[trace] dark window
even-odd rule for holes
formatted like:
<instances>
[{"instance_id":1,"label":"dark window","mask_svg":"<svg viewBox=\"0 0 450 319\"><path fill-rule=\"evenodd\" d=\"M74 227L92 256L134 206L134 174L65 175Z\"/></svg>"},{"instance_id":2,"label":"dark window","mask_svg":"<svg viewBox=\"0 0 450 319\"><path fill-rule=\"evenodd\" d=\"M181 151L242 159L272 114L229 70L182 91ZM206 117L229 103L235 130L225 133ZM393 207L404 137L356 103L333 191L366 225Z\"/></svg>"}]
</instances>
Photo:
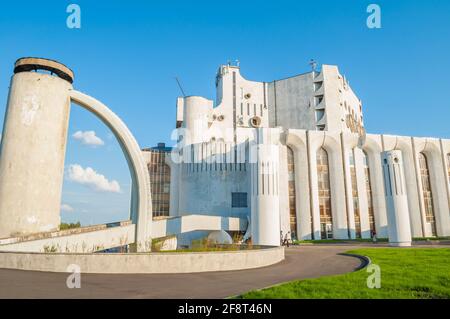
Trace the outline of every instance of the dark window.
<instances>
[{"instance_id":1,"label":"dark window","mask_svg":"<svg viewBox=\"0 0 450 319\"><path fill-rule=\"evenodd\" d=\"M375 229L375 222L374 211L373 200L371 184L370 179L370 172L368 159L367 155L364 151L363 154L363 159L365 175L365 180L367 196L368 206L368 210L369 220L371 232L372 236Z\"/></svg>"},{"instance_id":2,"label":"dark window","mask_svg":"<svg viewBox=\"0 0 450 319\"><path fill-rule=\"evenodd\" d=\"M419 153L419 163L422 185L422 193L424 202L426 222L430 224L431 228L432 236L437 236L436 227L436 223L434 209L432 191L431 187L430 174L427 159L424 153Z\"/></svg>"},{"instance_id":3,"label":"dark window","mask_svg":"<svg viewBox=\"0 0 450 319\"><path fill-rule=\"evenodd\" d=\"M333 226L331 200L331 195L329 175L329 168L328 155L325 149L321 148L317 152L316 156L317 166L318 187L319 199L320 219L321 235L321 239L333 239Z\"/></svg>"},{"instance_id":4,"label":"dark window","mask_svg":"<svg viewBox=\"0 0 450 319\"><path fill-rule=\"evenodd\" d=\"M247 193L235 192L237 193L232 193L232 207L247 207Z\"/></svg>"},{"instance_id":5,"label":"dark window","mask_svg":"<svg viewBox=\"0 0 450 319\"><path fill-rule=\"evenodd\" d=\"M152 205L153 217L160 217L169 216L170 196L170 168L165 162L165 157L170 155L164 151L156 150L151 150L151 156L150 161L148 164L148 169L150 177Z\"/></svg>"},{"instance_id":6,"label":"dark window","mask_svg":"<svg viewBox=\"0 0 450 319\"><path fill-rule=\"evenodd\" d=\"M351 179L352 193L354 214L355 228L356 238L361 238L361 222L359 204L359 197L357 185L356 169L355 164L355 160L353 150L351 150L349 156L350 171Z\"/></svg>"},{"instance_id":7,"label":"dark window","mask_svg":"<svg viewBox=\"0 0 450 319\"><path fill-rule=\"evenodd\" d=\"M289 205L290 221L290 225L291 237L296 239L297 227L296 203L296 197L295 173L294 154L291 148L287 146L287 155L288 177L288 187Z\"/></svg>"}]
</instances>

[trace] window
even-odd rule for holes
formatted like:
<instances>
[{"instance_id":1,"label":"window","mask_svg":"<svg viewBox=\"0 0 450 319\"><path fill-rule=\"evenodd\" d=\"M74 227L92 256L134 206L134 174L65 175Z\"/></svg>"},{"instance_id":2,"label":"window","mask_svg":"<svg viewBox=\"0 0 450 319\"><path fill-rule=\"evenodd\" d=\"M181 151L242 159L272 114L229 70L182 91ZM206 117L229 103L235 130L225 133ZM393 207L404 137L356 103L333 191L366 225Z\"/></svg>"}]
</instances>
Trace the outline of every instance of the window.
<instances>
[{"instance_id":1,"label":"window","mask_svg":"<svg viewBox=\"0 0 450 319\"><path fill-rule=\"evenodd\" d=\"M233 193L232 194L232 207L235 208L239 208L248 207L247 204L247 193L239 192L235 192Z\"/></svg>"},{"instance_id":2,"label":"window","mask_svg":"<svg viewBox=\"0 0 450 319\"><path fill-rule=\"evenodd\" d=\"M356 238L361 238L361 222L359 204L359 199L357 185L355 162L353 150L351 150L349 155L350 169L351 180L352 192L353 206L354 212L355 228Z\"/></svg>"},{"instance_id":3,"label":"window","mask_svg":"<svg viewBox=\"0 0 450 319\"><path fill-rule=\"evenodd\" d=\"M420 171L422 186L422 192L424 204L426 222L430 224L432 236L436 236L436 225L434 212L433 201L431 186L428 165L426 156L422 153L419 153L419 163Z\"/></svg>"},{"instance_id":4,"label":"window","mask_svg":"<svg viewBox=\"0 0 450 319\"><path fill-rule=\"evenodd\" d=\"M370 179L370 175L369 164L367 154L363 152L363 160L365 175L365 180L367 196L368 206L369 223L370 225L371 235L372 237L374 230L375 232L375 222L374 213L373 200L371 184Z\"/></svg>"},{"instance_id":5,"label":"window","mask_svg":"<svg viewBox=\"0 0 450 319\"><path fill-rule=\"evenodd\" d=\"M331 205L331 198L329 176L329 172L328 155L324 148L320 148L317 153L316 159L317 163L317 169L319 201L320 219L321 237L322 239L333 238L332 216Z\"/></svg>"},{"instance_id":6,"label":"window","mask_svg":"<svg viewBox=\"0 0 450 319\"><path fill-rule=\"evenodd\" d=\"M325 115L325 111L323 110L316 110L316 122L318 122L323 119L324 115Z\"/></svg>"},{"instance_id":7,"label":"window","mask_svg":"<svg viewBox=\"0 0 450 319\"><path fill-rule=\"evenodd\" d=\"M160 217L169 216L170 200L170 168L165 162L165 157L167 153L163 151L159 150L151 150L151 156L150 161L148 167L150 177L152 205L153 217Z\"/></svg>"},{"instance_id":8,"label":"window","mask_svg":"<svg viewBox=\"0 0 450 319\"><path fill-rule=\"evenodd\" d=\"M292 149L289 147L287 147L287 157L288 179L288 183L289 209L290 223L291 239L297 239L297 226L296 203L296 195L295 174L294 155Z\"/></svg>"}]
</instances>

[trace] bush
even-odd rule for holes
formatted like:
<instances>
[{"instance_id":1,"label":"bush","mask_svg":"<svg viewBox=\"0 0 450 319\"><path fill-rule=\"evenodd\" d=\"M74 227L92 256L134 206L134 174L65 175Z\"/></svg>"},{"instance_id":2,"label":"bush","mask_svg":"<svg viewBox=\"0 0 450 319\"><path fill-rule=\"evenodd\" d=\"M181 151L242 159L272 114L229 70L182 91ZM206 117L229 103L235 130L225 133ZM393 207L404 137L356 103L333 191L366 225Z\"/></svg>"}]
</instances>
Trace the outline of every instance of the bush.
<instances>
[{"instance_id":1,"label":"bush","mask_svg":"<svg viewBox=\"0 0 450 319\"><path fill-rule=\"evenodd\" d=\"M81 223L79 222L75 223L61 223L60 226L60 230L65 230L79 228L81 227Z\"/></svg>"}]
</instances>

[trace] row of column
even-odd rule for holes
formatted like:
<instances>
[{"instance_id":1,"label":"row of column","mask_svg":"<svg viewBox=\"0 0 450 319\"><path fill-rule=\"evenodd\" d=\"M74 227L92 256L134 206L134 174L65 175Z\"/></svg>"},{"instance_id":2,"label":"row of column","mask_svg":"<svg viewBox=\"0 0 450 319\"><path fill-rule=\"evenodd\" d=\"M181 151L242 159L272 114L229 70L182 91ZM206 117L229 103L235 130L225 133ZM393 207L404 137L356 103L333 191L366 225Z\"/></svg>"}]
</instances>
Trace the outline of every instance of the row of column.
<instances>
[{"instance_id":1,"label":"row of column","mask_svg":"<svg viewBox=\"0 0 450 319\"><path fill-rule=\"evenodd\" d=\"M323 238L321 225L317 167L317 153L320 148L324 149L328 156L329 184L331 193L332 229L333 237L337 239L357 238L357 228L362 238L371 238L369 211L371 203L375 221L375 229L378 237L388 237L388 223L385 191L381 157L382 151L399 149L403 155L403 162L405 174L405 184L412 237L426 237L432 235L426 226L425 209L423 201L423 192L418 157L419 152L425 152L428 159L434 211L438 236L450 236L450 208L449 179L445 153L450 151L450 141L433 139L433 141L415 138L375 135L369 135L363 140L355 134L309 131L288 130L286 137L286 143L294 152L297 219L297 238L302 239L319 239ZM356 172L357 202L359 213L360 227L356 227L354 201L351 170L352 164ZM350 153L354 158L354 163L350 164ZM369 168L367 173L365 161ZM368 172L369 183L366 182ZM370 191L366 188L370 184Z\"/></svg>"}]
</instances>

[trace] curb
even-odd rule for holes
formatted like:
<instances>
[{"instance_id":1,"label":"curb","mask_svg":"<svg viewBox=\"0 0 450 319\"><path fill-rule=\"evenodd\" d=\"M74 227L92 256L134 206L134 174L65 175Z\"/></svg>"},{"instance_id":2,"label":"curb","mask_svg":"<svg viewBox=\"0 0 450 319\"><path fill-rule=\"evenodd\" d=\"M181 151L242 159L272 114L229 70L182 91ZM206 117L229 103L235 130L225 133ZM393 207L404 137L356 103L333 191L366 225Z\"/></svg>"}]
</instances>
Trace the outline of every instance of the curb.
<instances>
[{"instance_id":1,"label":"curb","mask_svg":"<svg viewBox=\"0 0 450 319\"><path fill-rule=\"evenodd\" d=\"M356 272L361 270L367 267L372 263L370 258L366 256L349 253L338 253L337 255L347 256L357 258L361 260L362 262L360 266L359 266L353 271L347 273L343 273L346 274ZM282 282L276 284L261 288L252 290L250 291L261 291L267 289L272 288L288 283L299 280L306 280L304 279L296 279L288 281ZM234 299L242 295L243 293L235 295L224 298L225 299ZM319 278L328 277L326 276L322 276L320 277L316 277ZM342 275L344 274L339 274Z\"/></svg>"},{"instance_id":2,"label":"curb","mask_svg":"<svg viewBox=\"0 0 450 319\"><path fill-rule=\"evenodd\" d=\"M362 255L355 254L349 253L339 253L338 255L353 257L360 259L362 262L362 264L358 267L355 270L355 272L365 268L372 264L371 260L369 257Z\"/></svg>"}]
</instances>

